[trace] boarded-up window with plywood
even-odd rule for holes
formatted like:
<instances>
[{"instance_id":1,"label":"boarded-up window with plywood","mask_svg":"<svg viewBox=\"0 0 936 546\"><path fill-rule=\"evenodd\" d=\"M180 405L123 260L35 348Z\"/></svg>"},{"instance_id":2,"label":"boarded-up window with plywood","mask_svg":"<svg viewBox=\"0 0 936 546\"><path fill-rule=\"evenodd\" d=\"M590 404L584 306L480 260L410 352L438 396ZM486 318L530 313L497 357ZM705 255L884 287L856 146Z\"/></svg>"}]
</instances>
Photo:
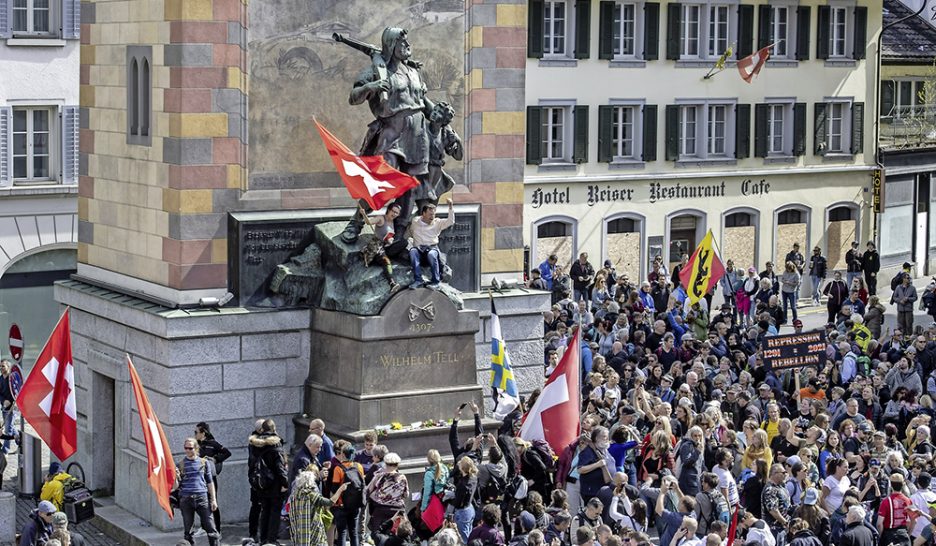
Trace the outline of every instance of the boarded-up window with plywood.
<instances>
[{"instance_id":1,"label":"boarded-up window with plywood","mask_svg":"<svg viewBox=\"0 0 936 546\"><path fill-rule=\"evenodd\" d=\"M573 258L573 232L571 223L558 221L542 223L536 227L536 257L540 263L552 254L557 255L558 259L557 265L561 266L567 272Z\"/></svg>"},{"instance_id":2,"label":"boarded-up window with plywood","mask_svg":"<svg viewBox=\"0 0 936 546\"><path fill-rule=\"evenodd\" d=\"M744 269L751 265L755 265L756 233L754 215L746 212L737 212L725 216L722 246L722 256L725 261L731 259L737 268Z\"/></svg>"},{"instance_id":3,"label":"boarded-up window with plywood","mask_svg":"<svg viewBox=\"0 0 936 546\"><path fill-rule=\"evenodd\" d=\"M611 260L618 274L626 274L629 278L634 280L639 279L639 272L641 256L641 237L639 221L631 218L617 218L606 222L606 239L607 259Z\"/></svg>"},{"instance_id":4,"label":"boarded-up window with plywood","mask_svg":"<svg viewBox=\"0 0 936 546\"><path fill-rule=\"evenodd\" d=\"M794 243L799 243L801 249L807 249L807 213L800 209L787 209L777 214L777 227L776 246L774 256L775 271L782 271L783 267L783 261L788 252L792 249Z\"/></svg>"},{"instance_id":5,"label":"boarded-up window with plywood","mask_svg":"<svg viewBox=\"0 0 936 546\"><path fill-rule=\"evenodd\" d=\"M854 210L846 206L832 208L829 212L827 232L828 248L828 269L833 270L845 270L847 266L845 259L846 254L850 248L852 242L856 240L856 236L854 216Z\"/></svg>"}]
</instances>

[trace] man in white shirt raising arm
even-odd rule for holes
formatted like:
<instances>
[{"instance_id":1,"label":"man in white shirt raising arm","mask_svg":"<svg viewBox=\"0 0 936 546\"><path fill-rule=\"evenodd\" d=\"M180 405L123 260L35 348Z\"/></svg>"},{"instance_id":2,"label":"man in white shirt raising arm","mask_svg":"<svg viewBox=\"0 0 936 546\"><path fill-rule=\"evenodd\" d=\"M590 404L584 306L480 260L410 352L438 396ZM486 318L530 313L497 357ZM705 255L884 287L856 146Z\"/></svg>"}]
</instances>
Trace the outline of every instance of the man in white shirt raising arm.
<instances>
[{"instance_id":1,"label":"man in white shirt raising arm","mask_svg":"<svg viewBox=\"0 0 936 546\"><path fill-rule=\"evenodd\" d=\"M427 258L431 269L431 281L428 286L435 289L441 281L440 266L439 236L442 231L450 227L455 223L453 203L451 199L447 199L448 207L448 216L444 219L435 218L436 206L430 202L422 206L419 217L410 224L407 239L410 244L410 255L414 277L414 281L409 287L415 289L424 286L421 270L421 263L423 258Z\"/></svg>"}]
</instances>

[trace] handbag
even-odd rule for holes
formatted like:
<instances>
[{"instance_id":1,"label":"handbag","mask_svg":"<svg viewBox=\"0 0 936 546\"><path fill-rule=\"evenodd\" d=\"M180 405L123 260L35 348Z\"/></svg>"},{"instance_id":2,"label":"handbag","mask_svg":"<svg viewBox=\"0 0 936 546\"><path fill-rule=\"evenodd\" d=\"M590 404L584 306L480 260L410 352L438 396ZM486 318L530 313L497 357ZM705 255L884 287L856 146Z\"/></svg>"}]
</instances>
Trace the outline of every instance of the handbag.
<instances>
[{"instance_id":1,"label":"handbag","mask_svg":"<svg viewBox=\"0 0 936 546\"><path fill-rule=\"evenodd\" d=\"M425 510L422 511L421 518L429 530L434 534L442 525L445 518L445 508L438 494L432 494Z\"/></svg>"}]
</instances>

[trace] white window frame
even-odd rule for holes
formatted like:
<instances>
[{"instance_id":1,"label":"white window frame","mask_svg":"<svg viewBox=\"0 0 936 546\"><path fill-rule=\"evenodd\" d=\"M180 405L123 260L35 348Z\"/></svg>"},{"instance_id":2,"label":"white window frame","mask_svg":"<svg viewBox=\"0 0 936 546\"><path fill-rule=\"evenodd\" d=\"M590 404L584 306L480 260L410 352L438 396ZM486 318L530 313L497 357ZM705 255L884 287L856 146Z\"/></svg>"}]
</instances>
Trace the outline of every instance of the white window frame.
<instances>
[{"instance_id":1,"label":"white window frame","mask_svg":"<svg viewBox=\"0 0 936 546\"><path fill-rule=\"evenodd\" d=\"M852 100L848 99L826 99L826 118L825 123L826 127L825 150L826 155L851 155L851 129L852 107ZM833 147L833 140L837 137L833 130L833 125L835 121L834 111L837 107L841 107L840 117L838 122L840 126L840 132L837 136L839 143L839 147Z\"/></svg>"},{"instance_id":2,"label":"white window frame","mask_svg":"<svg viewBox=\"0 0 936 546\"><path fill-rule=\"evenodd\" d=\"M851 23L849 15L849 8L841 5L830 5L829 54L829 58L841 59L850 57L848 50L849 39ZM841 50L837 51L837 44L841 44Z\"/></svg>"},{"instance_id":3,"label":"white window frame","mask_svg":"<svg viewBox=\"0 0 936 546\"><path fill-rule=\"evenodd\" d=\"M894 102L893 119L911 118L919 116L922 114L927 117L932 117L932 112L927 110L927 105L925 101L921 103L919 95L921 88L925 89L926 80L916 78L898 78L893 80L894 92ZM909 103L904 103L901 96L901 87L905 85L910 85L911 94ZM882 116L889 116L892 112L882 112Z\"/></svg>"},{"instance_id":4,"label":"white window frame","mask_svg":"<svg viewBox=\"0 0 936 546\"><path fill-rule=\"evenodd\" d=\"M47 8L37 8L35 5L38 0L7 0L12 4L11 8L13 17L10 23L14 37L50 37L59 35L59 19L61 15L61 0L46 0ZM38 10L48 11L47 23L48 25L48 30L35 30L35 12ZM17 13L25 10L27 14L27 23L25 29L16 29L15 22L17 17ZM18 2L27 4L25 8L20 7L16 5Z\"/></svg>"},{"instance_id":5,"label":"white window frame","mask_svg":"<svg viewBox=\"0 0 936 546\"><path fill-rule=\"evenodd\" d=\"M572 155L574 144L574 127L573 110L574 104L567 104L550 101L540 104L542 110L540 149L543 164L572 164ZM561 113L561 126L557 135L558 139L554 138L554 124L551 117L555 113ZM556 155L552 154L552 149L557 140L561 147L560 153Z\"/></svg>"},{"instance_id":6,"label":"white window frame","mask_svg":"<svg viewBox=\"0 0 936 546\"><path fill-rule=\"evenodd\" d=\"M574 21L573 17L574 11L571 0L545 0L543 6L543 59L562 59L571 58L572 53L574 46ZM554 42L553 24L555 13L555 8L560 5L563 6L564 10L562 48L558 49L554 49Z\"/></svg>"},{"instance_id":7,"label":"white window frame","mask_svg":"<svg viewBox=\"0 0 936 546\"><path fill-rule=\"evenodd\" d=\"M773 43L775 44L771 51L771 57L777 59L793 59L795 55L795 38L796 11L792 4L771 3L771 19L770 32L768 43ZM785 23L781 26L778 15L780 13L785 13ZM782 44L783 50L777 47Z\"/></svg>"},{"instance_id":8,"label":"white window frame","mask_svg":"<svg viewBox=\"0 0 936 546\"><path fill-rule=\"evenodd\" d=\"M727 4L719 3L714 3L708 6L708 36L706 42L706 52L709 58L717 58L723 54L731 44L731 16L732 6Z\"/></svg>"},{"instance_id":9,"label":"white window frame","mask_svg":"<svg viewBox=\"0 0 936 546\"><path fill-rule=\"evenodd\" d=\"M611 99L610 105L615 108L612 117L612 163L622 163L642 161L644 100ZM633 116L631 127L631 154L621 154L620 134L621 128L617 122L619 113L623 109L629 109Z\"/></svg>"},{"instance_id":10,"label":"white window frame","mask_svg":"<svg viewBox=\"0 0 936 546\"><path fill-rule=\"evenodd\" d=\"M735 124L737 99L711 99L707 100L677 99L676 103L679 107L679 161L686 160L734 160L736 131ZM724 107L723 134L723 151L717 151L715 138L712 132L716 127L717 120L712 117L719 107ZM687 133L685 127L693 110L695 114L695 124L694 131ZM690 149L689 144L694 139L694 152Z\"/></svg>"},{"instance_id":11,"label":"white window frame","mask_svg":"<svg viewBox=\"0 0 936 546\"><path fill-rule=\"evenodd\" d=\"M46 184L58 180L61 136L61 125L59 121L59 111L55 105L13 105L13 118L11 122L11 133L13 137L10 143L13 161L10 167L14 185ZM33 111L46 111L48 116L48 176L42 177L36 177L33 172L35 155L33 151L34 146ZM23 111L27 112L26 149L26 176L17 177L15 169L16 158L24 156L16 153L15 142L18 133L14 130L16 114Z\"/></svg>"},{"instance_id":12,"label":"white window frame","mask_svg":"<svg viewBox=\"0 0 936 546\"><path fill-rule=\"evenodd\" d=\"M612 23L613 30L612 35L612 51L615 60L637 59L642 58L642 49L644 21L644 2L615 1ZM633 18L633 31L631 39L632 51L629 53L623 53L624 47L624 22L622 16L623 10L625 6L632 7L634 11Z\"/></svg>"},{"instance_id":13,"label":"white window frame","mask_svg":"<svg viewBox=\"0 0 936 546\"><path fill-rule=\"evenodd\" d=\"M765 100L768 105L767 130L767 157L775 158L782 157L792 157L793 143L793 123L795 99L791 98L768 98ZM781 121L779 126L780 132L781 147L778 151L775 145L776 136L775 131L777 126L774 116L777 111L781 112Z\"/></svg>"},{"instance_id":14,"label":"white window frame","mask_svg":"<svg viewBox=\"0 0 936 546\"><path fill-rule=\"evenodd\" d=\"M712 51L712 40L716 39L724 44L725 48L730 47L737 42L738 10L738 0L724 0L707 2L685 3L681 5L680 24L680 60L698 60L718 59L725 51ZM721 7L727 8L727 25L725 37L713 35L712 16L714 10ZM696 53L691 53L690 45L695 41L688 39L687 33L693 27L697 27L698 39L696 43ZM698 13L698 21L692 24L687 15L696 9Z\"/></svg>"}]
</instances>

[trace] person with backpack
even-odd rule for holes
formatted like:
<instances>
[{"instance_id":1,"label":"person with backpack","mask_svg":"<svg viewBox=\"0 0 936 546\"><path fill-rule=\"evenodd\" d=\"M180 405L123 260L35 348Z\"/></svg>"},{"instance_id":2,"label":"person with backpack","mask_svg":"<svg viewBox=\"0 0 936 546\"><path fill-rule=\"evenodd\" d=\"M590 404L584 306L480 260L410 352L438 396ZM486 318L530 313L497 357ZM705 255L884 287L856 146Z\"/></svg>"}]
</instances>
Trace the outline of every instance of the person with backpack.
<instances>
[{"instance_id":1,"label":"person with backpack","mask_svg":"<svg viewBox=\"0 0 936 546\"><path fill-rule=\"evenodd\" d=\"M266 418L261 425L259 432L250 436L248 440L248 481L260 504L258 537L254 537L262 544L276 541L279 531L281 509L288 489L288 478L286 456L281 438L277 435L275 421Z\"/></svg>"},{"instance_id":2,"label":"person with backpack","mask_svg":"<svg viewBox=\"0 0 936 546\"><path fill-rule=\"evenodd\" d=\"M212 478L216 493L218 490L218 477L222 470L223 462L231 456L231 452L213 437L209 425L205 422L199 422L195 428L195 437L198 442L200 454L210 460L212 464L213 472ZM216 509L213 513L216 530L221 534L221 518L220 511Z\"/></svg>"},{"instance_id":3,"label":"person with backpack","mask_svg":"<svg viewBox=\"0 0 936 546\"><path fill-rule=\"evenodd\" d=\"M392 519L395 515L405 512L405 503L409 496L408 482L405 476L399 472L399 466L401 462L401 458L398 454L390 452L384 458L385 469L377 473L367 487L367 494L370 501L368 528L374 538L386 521Z\"/></svg>"},{"instance_id":4,"label":"person with backpack","mask_svg":"<svg viewBox=\"0 0 936 546\"><path fill-rule=\"evenodd\" d=\"M490 503L498 506L502 503L507 487L507 466L503 459L503 453L497 445L492 445L488 450L488 462L479 464L478 483L479 500L482 505Z\"/></svg>"},{"instance_id":5,"label":"person with backpack","mask_svg":"<svg viewBox=\"0 0 936 546\"><path fill-rule=\"evenodd\" d=\"M333 508L335 531L334 546L344 546L346 538L350 541L350 546L360 546L360 520L364 503L364 470L361 464L353 461L356 451L352 444L344 442L338 442L342 443L341 448L336 450L338 464L331 467L329 473L329 477L324 493L329 496L346 482L347 486Z\"/></svg>"},{"instance_id":6,"label":"person with backpack","mask_svg":"<svg viewBox=\"0 0 936 546\"><path fill-rule=\"evenodd\" d=\"M728 503L719 489L719 479L717 475L711 472L702 473L701 482L702 490L696 494L696 509L693 517L698 521L697 536L702 537L709 534L711 525L718 520L728 525L731 516Z\"/></svg>"},{"instance_id":7,"label":"person with backpack","mask_svg":"<svg viewBox=\"0 0 936 546\"><path fill-rule=\"evenodd\" d=\"M220 542L220 535L216 530L212 513L217 507L214 485L213 486L211 464L207 459L199 455L198 444L196 438L185 438L184 445L185 457L176 463L176 475L175 486L179 491L179 503L182 514L184 538L189 544L195 544L192 532L195 514L198 514L202 527L207 534L210 546L218 546Z\"/></svg>"}]
</instances>

